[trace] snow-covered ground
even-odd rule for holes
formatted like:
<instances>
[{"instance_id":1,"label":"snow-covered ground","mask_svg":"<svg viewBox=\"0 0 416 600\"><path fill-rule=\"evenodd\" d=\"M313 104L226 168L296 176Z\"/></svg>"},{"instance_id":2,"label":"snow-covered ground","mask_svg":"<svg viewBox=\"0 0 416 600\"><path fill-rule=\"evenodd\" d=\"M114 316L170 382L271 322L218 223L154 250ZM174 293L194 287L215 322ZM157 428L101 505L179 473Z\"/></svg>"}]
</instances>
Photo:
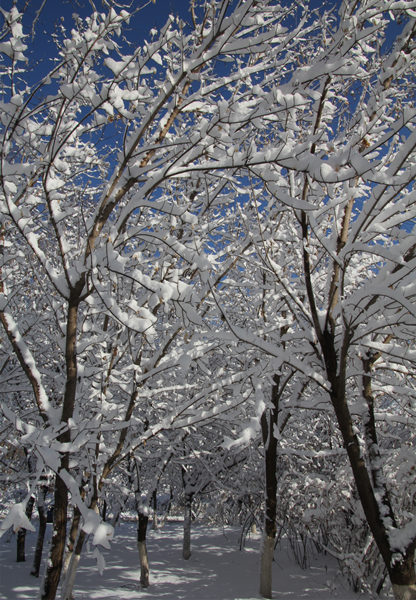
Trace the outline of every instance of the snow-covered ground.
<instances>
[{"instance_id":1,"label":"snow-covered ground","mask_svg":"<svg viewBox=\"0 0 416 600\"><path fill-rule=\"evenodd\" d=\"M259 551L260 535L250 535L243 551L239 551L239 532L236 528L213 529L203 525L194 527L192 538L192 557L186 562L181 557L182 524L169 522L159 531L148 531L148 547L151 572L151 586L146 589L140 589L135 529L133 524L123 524L118 528L110 550L103 551L107 565L103 575L99 574L91 552L84 555L77 577L75 591L75 600L138 600L151 598L161 600L252 600L260 598L258 590ZM358 596L349 590L337 571L336 565L326 558L314 557L308 569L303 570L296 566L290 552L282 548L276 552L273 584L274 598L290 600L331 600L369 600L368 596ZM26 563L15 563L16 542L14 536L3 537L0 541L0 600L37 600L39 581L30 576L34 534L28 534Z\"/></svg>"}]
</instances>

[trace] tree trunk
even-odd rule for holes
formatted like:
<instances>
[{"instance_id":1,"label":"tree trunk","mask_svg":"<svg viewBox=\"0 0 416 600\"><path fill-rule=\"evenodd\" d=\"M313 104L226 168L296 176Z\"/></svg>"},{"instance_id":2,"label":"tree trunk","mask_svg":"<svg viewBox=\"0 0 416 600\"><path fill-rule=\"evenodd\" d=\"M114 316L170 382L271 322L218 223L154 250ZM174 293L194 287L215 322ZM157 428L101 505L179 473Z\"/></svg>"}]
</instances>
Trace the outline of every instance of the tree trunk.
<instances>
[{"instance_id":1,"label":"tree trunk","mask_svg":"<svg viewBox=\"0 0 416 600\"><path fill-rule=\"evenodd\" d=\"M103 500L102 517L103 522L106 522L107 518L107 503L105 499Z\"/></svg>"},{"instance_id":2,"label":"tree trunk","mask_svg":"<svg viewBox=\"0 0 416 600\"><path fill-rule=\"evenodd\" d=\"M415 592L416 578L414 563L414 555L416 544L416 540L411 541L406 550L399 553L391 545L386 524L386 520L395 528L396 521L386 488L379 483L379 474L373 469L371 473L365 462L357 435L354 430L352 419L347 400L345 379L346 365L346 353L338 369L338 363L333 334L326 331L322 337L321 341L328 379L331 384L330 396L347 453L362 507L368 524L388 572L395 596L399 600L406 598L410 600L416 600ZM369 395L368 381L365 381L364 395L369 403ZM375 428L369 423L366 433ZM375 429L370 437L375 437ZM370 439L370 443L374 443L374 439Z\"/></svg>"},{"instance_id":3,"label":"tree trunk","mask_svg":"<svg viewBox=\"0 0 416 600\"><path fill-rule=\"evenodd\" d=\"M87 534L84 530L80 528L81 520L81 514L78 507L74 507L74 513L68 540L67 552L65 558L65 563L61 577L63 581L62 588L62 600L72 600L73 596L72 592L74 587L76 575ZM94 494L88 507L98 513L97 500L98 496ZM83 500L85 497L85 490L82 486L81 495Z\"/></svg>"},{"instance_id":4,"label":"tree trunk","mask_svg":"<svg viewBox=\"0 0 416 600\"><path fill-rule=\"evenodd\" d=\"M25 562L26 558L25 557L25 549L26 533L26 529L20 528L17 533L16 562ZM28 501L26 506L25 513L30 521L31 518L35 499L32 495Z\"/></svg>"},{"instance_id":5,"label":"tree trunk","mask_svg":"<svg viewBox=\"0 0 416 600\"><path fill-rule=\"evenodd\" d=\"M39 518L39 526L36 545L31 573L34 577L39 577L40 568L42 556L45 535L46 531L47 523L47 515L45 505L45 500L47 492L47 486L42 486L40 491L37 505Z\"/></svg>"},{"instance_id":6,"label":"tree trunk","mask_svg":"<svg viewBox=\"0 0 416 600\"><path fill-rule=\"evenodd\" d=\"M66 579L68 570L75 547L76 542L79 530L81 515L79 508L76 505L74 508L72 521L71 526L68 537L68 542L63 565L62 576L63 579Z\"/></svg>"},{"instance_id":7,"label":"tree trunk","mask_svg":"<svg viewBox=\"0 0 416 600\"><path fill-rule=\"evenodd\" d=\"M25 557L25 548L26 530L21 528L22 529L19 529L17 533L16 548L16 562L25 562L26 558Z\"/></svg>"},{"instance_id":8,"label":"tree trunk","mask_svg":"<svg viewBox=\"0 0 416 600\"><path fill-rule=\"evenodd\" d=\"M404 585L392 584L394 599L397 600L416 600L416 584Z\"/></svg>"},{"instance_id":9,"label":"tree trunk","mask_svg":"<svg viewBox=\"0 0 416 600\"><path fill-rule=\"evenodd\" d=\"M370 476L364 461L358 439L354 432L352 422L346 402L338 398L334 404L336 414L347 452L362 506L369 526L388 571L390 580L397 598L407 598L416 600L416 596L413 596L416 582L416 575L414 565L414 548L412 544L401 558L393 562L395 552L390 543L388 534L385 524L385 520L381 512L379 502L375 495ZM387 496L380 495L380 503L387 516L393 512Z\"/></svg>"},{"instance_id":10,"label":"tree trunk","mask_svg":"<svg viewBox=\"0 0 416 600\"><path fill-rule=\"evenodd\" d=\"M147 549L146 540L147 529L148 523L148 516L139 511L138 514L138 521L137 536L138 548L141 572L140 578L140 582L143 587L149 587L149 566Z\"/></svg>"},{"instance_id":11,"label":"tree trunk","mask_svg":"<svg viewBox=\"0 0 416 600\"><path fill-rule=\"evenodd\" d=\"M265 467L265 512L264 535L261 558L260 581L260 594L266 598L272 598L272 566L275 542L277 531L276 521L277 513L277 441L275 433L278 421L278 408L280 393L280 376L276 375L273 377L274 383L272 390L271 407L265 409L262 415L261 420L262 439L264 447Z\"/></svg>"},{"instance_id":12,"label":"tree trunk","mask_svg":"<svg viewBox=\"0 0 416 600\"><path fill-rule=\"evenodd\" d=\"M149 565L146 540L148 521L149 520L147 507L143 507L140 488L140 469L137 460L131 455L131 462L129 459L129 469L132 480L133 470L135 470L137 479L136 481L135 498L135 504L138 517L137 528L137 539L139 559L141 572L140 575L140 584L145 588L149 586Z\"/></svg>"},{"instance_id":13,"label":"tree trunk","mask_svg":"<svg viewBox=\"0 0 416 600\"><path fill-rule=\"evenodd\" d=\"M53 533L48 560L48 564L43 585L43 589L41 595L41 600L55 600L60 578L65 547L68 498L68 492L65 483L57 473L56 477L54 497L54 504Z\"/></svg>"},{"instance_id":14,"label":"tree trunk","mask_svg":"<svg viewBox=\"0 0 416 600\"><path fill-rule=\"evenodd\" d=\"M191 557L191 532L192 510L192 504L194 493L185 493L185 502L184 521L183 544L183 550L182 554L184 559L187 560Z\"/></svg>"},{"instance_id":15,"label":"tree trunk","mask_svg":"<svg viewBox=\"0 0 416 600\"><path fill-rule=\"evenodd\" d=\"M260 594L265 598L272 599L272 567L274 552L275 540L275 536L270 536L264 535L262 551L261 552L260 581Z\"/></svg>"},{"instance_id":16,"label":"tree trunk","mask_svg":"<svg viewBox=\"0 0 416 600\"><path fill-rule=\"evenodd\" d=\"M77 570L84 545L86 537L86 533L81 529L79 533L75 549L71 552L69 564L68 564L63 585L62 600L73 600L72 592L74 587Z\"/></svg>"},{"instance_id":17,"label":"tree trunk","mask_svg":"<svg viewBox=\"0 0 416 600\"><path fill-rule=\"evenodd\" d=\"M408 548L406 553L402 560L393 563L388 570L395 600L416 600L416 577L414 555L416 542L413 542Z\"/></svg>"},{"instance_id":18,"label":"tree trunk","mask_svg":"<svg viewBox=\"0 0 416 600\"><path fill-rule=\"evenodd\" d=\"M68 491L65 483L59 475L60 471L69 470L69 453L64 453L55 479L53 533L47 568L41 594L41 600L55 600L62 570L66 539L66 528L68 504ZM66 379L61 418L61 423L67 425L62 434L58 437L58 441L63 444L70 444L71 436L68 422L73 416L76 398L77 378L77 350L76 346L79 299L84 283L80 280L77 291L73 288L68 306L65 349Z\"/></svg>"},{"instance_id":19,"label":"tree trunk","mask_svg":"<svg viewBox=\"0 0 416 600\"><path fill-rule=\"evenodd\" d=\"M152 526L153 530L157 530L158 529L157 508L157 490L155 489L152 494L152 505L153 511Z\"/></svg>"}]
</instances>

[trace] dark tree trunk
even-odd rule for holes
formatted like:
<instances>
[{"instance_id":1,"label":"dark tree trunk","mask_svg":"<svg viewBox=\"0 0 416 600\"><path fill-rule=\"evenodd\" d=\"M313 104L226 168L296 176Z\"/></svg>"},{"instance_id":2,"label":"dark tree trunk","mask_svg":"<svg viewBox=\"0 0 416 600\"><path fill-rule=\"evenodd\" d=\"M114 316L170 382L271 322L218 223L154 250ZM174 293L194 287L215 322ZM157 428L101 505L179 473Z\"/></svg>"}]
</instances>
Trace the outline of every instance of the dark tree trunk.
<instances>
[{"instance_id":1,"label":"dark tree trunk","mask_svg":"<svg viewBox=\"0 0 416 600\"><path fill-rule=\"evenodd\" d=\"M137 538L141 572L140 578L140 582L143 587L149 587L149 567L146 538L147 534L148 519L148 515L143 514L139 509L138 513L138 517Z\"/></svg>"},{"instance_id":2,"label":"dark tree trunk","mask_svg":"<svg viewBox=\"0 0 416 600\"><path fill-rule=\"evenodd\" d=\"M380 502L376 498L370 475L364 461L357 437L353 431L352 422L346 402L336 396L333 401L340 429L348 455L363 510L370 528L387 569L391 583L393 587L394 596L396 600L416 600L416 576L414 564L415 543L411 544L403 554L396 553L391 546L383 515L380 510L381 506L387 515L392 514L392 509L387 496L380 496Z\"/></svg>"},{"instance_id":3,"label":"dark tree trunk","mask_svg":"<svg viewBox=\"0 0 416 600\"><path fill-rule=\"evenodd\" d=\"M265 469L265 515L263 544L261 556L260 579L260 594L266 598L272 598L272 566L275 542L277 531L276 519L277 515L277 441L275 433L278 422L278 408L280 392L280 376L275 375L272 391L271 407L265 409L262 415L261 420L262 439L264 447Z\"/></svg>"},{"instance_id":4,"label":"dark tree trunk","mask_svg":"<svg viewBox=\"0 0 416 600\"><path fill-rule=\"evenodd\" d=\"M157 489L155 489L152 493L151 502L153 513L152 526L154 530L157 530L158 526L157 509Z\"/></svg>"},{"instance_id":5,"label":"dark tree trunk","mask_svg":"<svg viewBox=\"0 0 416 600\"><path fill-rule=\"evenodd\" d=\"M184 524L183 543L183 550L182 554L184 559L187 560L191 557L191 533L192 511L192 505L194 494L193 492L190 492L185 494Z\"/></svg>"},{"instance_id":6,"label":"dark tree trunk","mask_svg":"<svg viewBox=\"0 0 416 600\"><path fill-rule=\"evenodd\" d=\"M25 553L26 529L20 528L17 533L16 562L23 562L26 560ZM26 506L25 513L30 521L31 518L35 499L32 495L28 501Z\"/></svg>"},{"instance_id":7,"label":"dark tree trunk","mask_svg":"<svg viewBox=\"0 0 416 600\"><path fill-rule=\"evenodd\" d=\"M149 520L147 507L143 507L142 502L140 486L140 468L136 459L132 455L129 461L129 468L130 474L129 478L133 483L133 471L135 471L136 476L135 503L136 511L138 516L137 529L137 540L140 568L140 583L145 589L150 585L149 578L149 565L146 539L147 535L148 520ZM147 429L148 423L145 424L145 429Z\"/></svg>"},{"instance_id":8,"label":"dark tree trunk","mask_svg":"<svg viewBox=\"0 0 416 600\"><path fill-rule=\"evenodd\" d=\"M365 373L363 395L367 402L369 410L368 420L366 424L367 446L369 450L370 468L365 462L358 438L354 431L352 419L346 396L345 373L345 359L341 359L339 369L333 334L326 331L321 341L326 367L328 379L331 384L331 400L352 470L360 500L366 519L387 569L393 589L395 600L416 600L416 575L414 565L414 556L416 544L416 540L410 543L404 552L399 553L391 546L385 516L389 517L388 521L395 527L396 521L387 490L380 482L380 475L372 456L377 441L375 427L373 421L371 391L368 372L364 364Z\"/></svg>"},{"instance_id":9,"label":"dark tree trunk","mask_svg":"<svg viewBox=\"0 0 416 600\"><path fill-rule=\"evenodd\" d=\"M66 485L57 473L56 477L54 497L54 506L53 531L47 569L42 591L41 600L55 600L61 574L64 553L66 541L66 528L68 500L68 493Z\"/></svg>"},{"instance_id":10,"label":"dark tree trunk","mask_svg":"<svg viewBox=\"0 0 416 600\"><path fill-rule=\"evenodd\" d=\"M42 486L39 497L37 506L39 519L39 526L36 545L31 573L34 577L39 577L40 568L42 556L45 535L46 531L47 523L47 515L45 505L45 500L47 492L47 486Z\"/></svg>"},{"instance_id":11,"label":"dark tree trunk","mask_svg":"<svg viewBox=\"0 0 416 600\"><path fill-rule=\"evenodd\" d=\"M63 566L63 560L66 542L66 532L68 501L68 492L65 482L60 476L60 472L69 470L69 453L64 453L61 458L61 462L55 480L53 533L46 572L41 595L41 600L55 600ZM77 377L77 350L76 346L79 299L84 283L80 280L77 291L73 288L68 306L65 349L66 379L61 418L61 423L67 425L62 434L58 437L58 441L63 444L69 444L71 440L70 430L68 424L73 415L76 399Z\"/></svg>"},{"instance_id":12,"label":"dark tree trunk","mask_svg":"<svg viewBox=\"0 0 416 600\"><path fill-rule=\"evenodd\" d=\"M105 523L107 519L107 503L105 499L104 499L103 503L102 514L102 519Z\"/></svg>"}]
</instances>

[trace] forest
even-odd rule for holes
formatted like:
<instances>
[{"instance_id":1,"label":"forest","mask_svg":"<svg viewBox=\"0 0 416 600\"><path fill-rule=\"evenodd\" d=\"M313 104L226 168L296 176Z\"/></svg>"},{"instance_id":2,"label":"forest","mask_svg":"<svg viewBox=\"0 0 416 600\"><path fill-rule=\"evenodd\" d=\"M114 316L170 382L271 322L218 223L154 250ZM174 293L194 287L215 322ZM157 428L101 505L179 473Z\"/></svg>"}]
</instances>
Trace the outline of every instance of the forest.
<instances>
[{"instance_id":1,"label":"forest","mask_svg":"<svg viewBox=\"0 0 416 600\"><path fill-rule=\"evenodd\" d=\"M305 561L310 544L334 557L354 591L401 600L416 600L416 381L415 377L416 209L416 0L328 0L322 3L280 0L185 0L172 15L161 0L91 0L77 3L78 15L62 0L52 10L48 0L3 1L0 11L0 476L1 535L16 531L19 557L24 560L25 530L38 531L32 574L39 578L39 599L76 598L76 570L88 543L100 561L102 549L111 546L123 510L135 513L140 584L144 590L152 582L145 538L160 498L182 508L184 516L183 559L191 557L192 515L198 512L215 522L241 526L243 537L254 524L262 534L258 579L260 596L271 599L273 555L282 538L296 539ZM41 562L48 507L53 509L53 532L46 558ZM149 11L159 11L164 23L137 37Z\"/></svg>"}]
</instances>

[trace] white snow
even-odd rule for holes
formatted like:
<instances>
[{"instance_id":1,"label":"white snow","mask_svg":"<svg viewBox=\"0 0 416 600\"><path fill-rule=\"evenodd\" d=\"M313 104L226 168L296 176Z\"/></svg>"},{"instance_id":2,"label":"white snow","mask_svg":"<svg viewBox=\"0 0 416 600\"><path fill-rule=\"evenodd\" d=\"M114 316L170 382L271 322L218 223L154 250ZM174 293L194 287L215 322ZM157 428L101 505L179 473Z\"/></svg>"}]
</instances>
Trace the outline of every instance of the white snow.
<instances>
[{"instance_id":1,"label":"white snow","mask_svg":"<svg viewBox=\"0 0 416 600\"><path fill-rule=\"evenodd\" d=\"M14 532L16 532L21 528L31 531L35 531L35 529L29 520L25 513L25 503L21 502L23 503L18 503L12 506L8 514L1 524L0 529L0 537L12 526Z\"/></svg>"},{"instance_id":2,"label":"white snow","mask_svg":"<svg viewBox=\"0 0 416 600\"><path fill-rule=\"evenodd\" d=\"M94 549L82 556L75 585L75 597L79 600L139 600L151 598L162 600L258 600L259 560L260 534L250 534L243 551L239 550L240 529L227 527L217 528L207 525L193 525L191 534L192 554L188 562L182 559L182 541L183 523L169 522L159 531L148 530L148 548L150 568L150 587L142 590L138 582L140 576L135 525L124 523L118 528L111 549L98 552ZM277 548L273 565L273 597L277 599L300 600L370 600L370 596L353 594L339 573L336 562L327 556L312 555L309 567L303 570L296 565L287 544L283 541L282 545ZM37 597L39 581L29 575L35 534L28 534L27 563L15 563L15 537L0 542L0 597L9 600L32 600ZM101 569L106 565L102 577L97 571L97 566Z\"/></svg>"}]
</instances>

